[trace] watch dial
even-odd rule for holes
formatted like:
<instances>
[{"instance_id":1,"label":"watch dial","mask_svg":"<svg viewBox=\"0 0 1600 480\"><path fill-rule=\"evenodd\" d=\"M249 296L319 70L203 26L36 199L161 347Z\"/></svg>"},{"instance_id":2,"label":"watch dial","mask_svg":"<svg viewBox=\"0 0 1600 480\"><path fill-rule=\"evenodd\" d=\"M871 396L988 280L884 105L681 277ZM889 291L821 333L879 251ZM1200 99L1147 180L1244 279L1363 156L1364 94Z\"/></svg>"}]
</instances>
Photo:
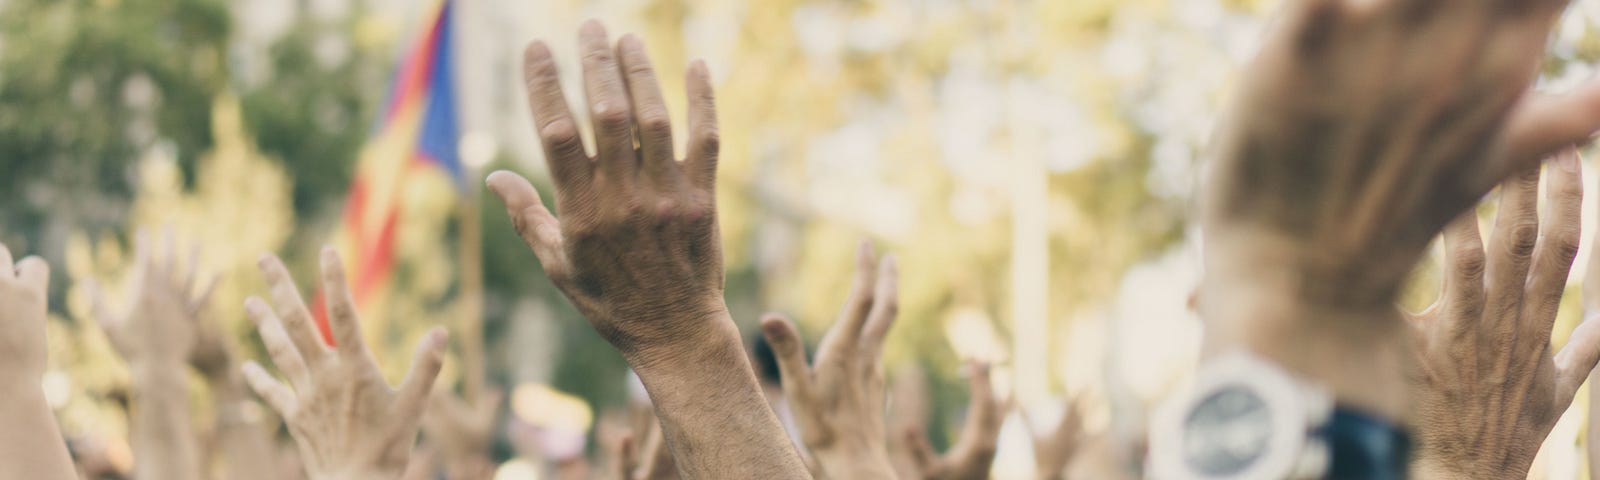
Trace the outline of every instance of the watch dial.
<instances>
[{"instance_id":1,"label":"watch dial","mask_svg":"<svg viewBox=\"0 0 1600 480\"><path fill-rule=\"evenodd\" d=\"M1273 432L1271 415L1264 400L1253 392L1237 387L1217 392L1205 398L1190 412L1184 423L1183 448L1185 462L1197 471L1212 476L1237 474L1250 467L1264 455Z\"/></svg>"}]
</instances>

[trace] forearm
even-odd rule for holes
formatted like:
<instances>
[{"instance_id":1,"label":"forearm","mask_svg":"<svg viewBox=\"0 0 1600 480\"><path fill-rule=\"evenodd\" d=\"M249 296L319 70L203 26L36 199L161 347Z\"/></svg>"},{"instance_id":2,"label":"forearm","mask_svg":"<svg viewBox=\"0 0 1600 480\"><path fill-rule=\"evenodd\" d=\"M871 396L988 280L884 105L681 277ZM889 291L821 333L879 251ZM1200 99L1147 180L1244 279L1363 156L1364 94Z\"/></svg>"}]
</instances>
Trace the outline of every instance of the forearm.
<instances>
[{"instance_id":1,"label":"forearm","mask_svg":"<svg viewBox=\"0 0 1600 480\"><path fill-rule=\"evenodd\" d=\"M184 378L185 366L181 363L156 363L134 366L131 437L135 456L137 477L181 480L188 479L199 480L198 448L195 435L191 427L188 391Z\"/></svg>"},{"instance_id":2,"label":"forearm","mask_svg":"<svg viewBox=\"0 0 1600 480\"><path fill-rule=\"evenodd\" d=\"M31 385L22 384L11 387L0 387L0 417L8 426L4 434L0 434L0 478L22 478L48 480L75 478L74 468L67 449L52 412L36 382Z\"/></svg>"},{"instance_id":3,"label":"forearm","mask_svg":"<svg viewBox=\"0 0 1600 480\"><path fill-rule=\"evenodd\" d=\"M216 408L216 427L218 446L223 463L226 478L245 480L272 480L280 478L270 431L264 424L264 414L247 392L243 381L233 369L228 369L229 374L208 380Z\"/></svg>"},{"instance_id":4,"label":"forearm","mask_svg":"<svg viewBox=\"0 0 1600 480\"><path fill-rule=\"evenodd\" d=\"M700 343L660 355L647 356L636 353L628 359L649 392L680 473L687 478L735 478L798 479L810 476L776 416L766 403L739 340L737 330L724 310Z\"/></svg>"}]
</instances>

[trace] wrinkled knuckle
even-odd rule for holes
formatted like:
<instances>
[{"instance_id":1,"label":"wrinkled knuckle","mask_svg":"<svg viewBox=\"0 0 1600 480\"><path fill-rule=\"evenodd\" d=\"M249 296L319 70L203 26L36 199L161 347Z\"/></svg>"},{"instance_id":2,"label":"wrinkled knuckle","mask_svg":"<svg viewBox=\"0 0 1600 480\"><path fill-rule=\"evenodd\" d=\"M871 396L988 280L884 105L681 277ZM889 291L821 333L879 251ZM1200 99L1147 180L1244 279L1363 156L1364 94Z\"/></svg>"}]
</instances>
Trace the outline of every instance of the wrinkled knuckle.
<instances>
[{"instance_id":1,"label":"wrinkled knuckle","mask_svg":"<svg viewBox=\"0 0 1600 480\"><path fill-rule=\"evenodd\" d=\"M601 127L609 130L627 128L632 121L631 114L627 107L618 102L613 102L603 101L595 103L593 114L596 121Z\"/></svg>"},{"instance_id":2,"label":"wrinkled knuckle","mask_svg":"<svg viewBox=\"0 0 1600 480\"><path fill-rule=\"evenodd\" d=\"M341 301L341 302L329 302L329 308L331 316L335 318L346 318L353 319L356 315L354 308L350 304Z\"/></svg>"},{"instance_id":3,"label":"wrinkled knuckle","mask_svg":"<svg viewBox=\"0 0 1600 480\"><path fill-rule=\"evenodd\" d=\"M1482 251L1477 249L1463 249L1456 252L1454 264L1456 272L1463 278L1470 280L1483 278L1486 268L1486 258Z\"/></svg>"},{"instance_id":4,"label":"wrinkled knuckle","mask_svg":"<svg viewBox=\"0 0 1600 480\"><path fill-rule=\"evenodd\" d=\"M1563 234L1552 237L1550 243L1556 260L1564 264L1570 264L1575 258L1580 248L1579 242L1576 234Z\"/></svg>"},{"instance_id":5,"label":"wrinkled knuckle","mask_svg":"<svg viewBox=\"0 0 1600 480\"><path fill-rule=\"evenodd\" d=\"M639 112L637 121L641 130L645 132L651 132L657 135L663 132L671 131L671 120L667 112L659 108L646 108Z\"/></svg>"},{"instance_id":6,"label":"wrinkled knuckle","mask_svg":"<svg viewBox=\"0 0 1600 480\"><path fill-rule=\"evenodd\" d=\"M704 127L695 133L695 142L700 146L702 150L708 154L715 154L720 147L720 133L715 127Z\"/></svg>"},{"instance_id":7,"label":"wrinkled knuckle","mask_svg":"<svg viewBox=\"0 0 1600 480\"><path fill-rule=\"evenodd\" d=\"M579 132L575 124L569 119L559 119L549 122L540 132L541 137L549 145L556 147L569 147L572 145L580 143Z\"/></svg>"},{"instance_id":8,"label":"wrinkled knuckle","mask_svg":"<svg viewBox=\"0 0 1600 480\"><path fill-rule=\"evenodd\" d=\"M1537 245L1538 229L1536 222L1525 222L1519 220L1512 229L1506 242L1505 242L1507 253L1519 258L1523 258L1531 256Z\"/></svg>"}]
</instances>

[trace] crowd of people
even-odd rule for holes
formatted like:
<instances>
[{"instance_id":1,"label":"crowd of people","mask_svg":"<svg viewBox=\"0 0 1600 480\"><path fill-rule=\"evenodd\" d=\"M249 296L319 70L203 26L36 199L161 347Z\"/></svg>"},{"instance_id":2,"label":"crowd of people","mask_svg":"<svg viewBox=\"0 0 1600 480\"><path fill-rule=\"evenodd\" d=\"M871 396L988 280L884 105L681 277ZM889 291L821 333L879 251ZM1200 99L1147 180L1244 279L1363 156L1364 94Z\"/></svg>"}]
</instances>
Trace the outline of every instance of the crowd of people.
<instances>
[{"instance_id":1,"label":"crowd of people","mask_svg":"<svg viewBox=\"0 0 1600 480\"><path fill-rule=\"evenodd\" d=\"M1205 325L1205 358L1193 386L1152 419L1147 450L1096 476L1168 478L1521 478L1600 358L1600 321L1583 321L1559 350L1551 346L1555 318L1581 238L1582 168L1577 148L1600 128L1600 83L1557 97L1533 92L1544 47L1566 0L1288 0L1240 85L1211 148L1196 219L1204 236L1204 276L1193 302ZM959 439L943 453L931 446L919 423L886 418L893 395L882 370L883 345L897 318L899 265L863 241L847 299L812 357L793 322L773 314L759 323L777 377L757 369L726 306L716 195L719 128L710 75L701 61L688 66L686 125L674 125L643 42L591 22L580 27L578 51L595 150L587 150L550 48L541 41L527 47L523 61L528 103L553 181L550 201L517 173L499 171L485 179L549 279L627 362L648 394L649 404L593 463L580 454L556 461L555 478L857 478L988 479L1010 400L994 391L986 364L969 363L970 402ZM272 366L242 358L201 319L212 289L173 239L140 235L127 305L109 305L94 292L94 315L133 375L128 401L135 478L483 479L494 476L490 447L503 394L487 389L462 396L436 383L449 339L443 327L423 336L405 379L391 386L365 344L340 253L323 250L319 283L331 335L322 337L295 278L269 253L258 262L268 290L245 304ZM64 442L40 386L48 358L45 331L50 266L0 251L0 479L118 478L85 448ZM1040 478L1062 478L1089 455L1082 414L1069 407L1057 427L1038 433L1032 448ZM1446 271L1438 302L1421 312L1405 312L1395 302L1410 272L1442 235ZM218 418L203 438L191 424L188 367L204 377ZM1496 214L1485 239L1476 206L1496 190ZM1584 309L1600 313L1600 281L1584 287ZM275 435L280 420L294 442L287 450ZM1598 255L1588 265L1591 280L1600 274Z\"/></svg>"}]
</instances>

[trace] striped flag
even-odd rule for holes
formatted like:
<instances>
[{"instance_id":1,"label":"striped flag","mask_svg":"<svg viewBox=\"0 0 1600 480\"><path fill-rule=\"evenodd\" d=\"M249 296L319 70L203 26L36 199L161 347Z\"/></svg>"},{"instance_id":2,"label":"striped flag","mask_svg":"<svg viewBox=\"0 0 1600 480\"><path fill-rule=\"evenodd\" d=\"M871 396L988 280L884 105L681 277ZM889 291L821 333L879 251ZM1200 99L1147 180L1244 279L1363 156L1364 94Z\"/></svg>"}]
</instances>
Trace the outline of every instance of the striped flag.
<instances>
[{"instance_id":1,"label":"striped flag","mask_svg":"<svg viewBox=\"0 0 1600 480\"><path fill-rule=\"evenodd\" d=\"M362 151L344 210L336 245L346 259L351 291L357 305L364 311L381 298L395 267L398 226L404 219L404 196L409 185L425 176L446 175L459 191L465 186L464 171L458 155L459 134L452 49L451 1L445 0L433 8L402 58L393 77L386 101L374 126L372 137ZM323 295L318 291L313 308L319 329L327 342L333 342L325 312Z\"/></svg>"}]
</instances>

